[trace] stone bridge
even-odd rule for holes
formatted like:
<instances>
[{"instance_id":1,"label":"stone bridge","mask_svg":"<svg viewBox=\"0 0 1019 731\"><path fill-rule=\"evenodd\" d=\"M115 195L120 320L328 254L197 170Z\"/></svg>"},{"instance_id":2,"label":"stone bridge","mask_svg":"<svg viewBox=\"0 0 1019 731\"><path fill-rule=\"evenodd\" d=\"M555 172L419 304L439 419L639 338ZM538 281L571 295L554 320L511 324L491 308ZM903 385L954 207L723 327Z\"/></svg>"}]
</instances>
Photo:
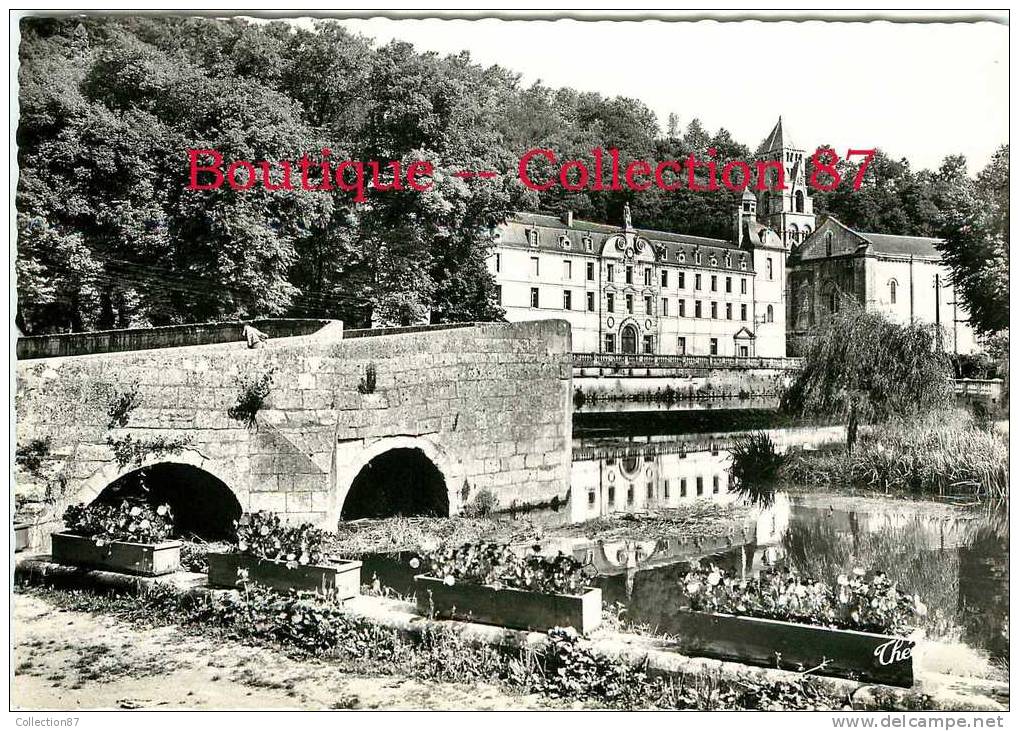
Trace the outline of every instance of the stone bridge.
<instances>
[{"instance_id":1,"label":"stone bridge","mask_svg":"<svg viewBox=\"0 0 1019 731\"><path fill-rule=\"evenodd\" d=\"M569 488L571 428L570 326L561 320L520 323L344 332L341 322L325 321L297 327L259 323L273 337L257 349L247 349L236 323L20 339L17 369L17 422L16 493L20 518L35 514L33 542L42 545L68 504L89 502L128 482L175 501L175 513L189 514L187 524L200 533L203 511L234 517L242 511L272 510L293 521L334 528L338 520L396 512L459 513L483 490L491 491L501 508L564 498Z\"/></svg>"}]
</instances>

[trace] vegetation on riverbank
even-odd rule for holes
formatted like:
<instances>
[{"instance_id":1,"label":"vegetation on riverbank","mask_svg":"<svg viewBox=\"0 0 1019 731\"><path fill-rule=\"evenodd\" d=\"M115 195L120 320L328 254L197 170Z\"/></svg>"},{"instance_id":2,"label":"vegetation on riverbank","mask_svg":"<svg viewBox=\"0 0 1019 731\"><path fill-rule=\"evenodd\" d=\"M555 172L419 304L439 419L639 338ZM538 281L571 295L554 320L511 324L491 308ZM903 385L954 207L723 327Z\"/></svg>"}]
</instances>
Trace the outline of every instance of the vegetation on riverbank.
<instances>
[{"instance_id":1,"label":"vegetation on riverbank","mask_svg":"<svg viewBox=\"0 0 1019 731\"><path fill-rule=\"evenodd\" d=\"M787 459L781 472L788 481L807 486L840 487L847 486L885 491L901 491L919 495L962 495L1005 501L1009 498L1008 473L1008 440L1004 434L976 423L972 416L962 411L936 413L913 419L897 419L864 431L854 449L825 452L793 452Z\"/></svg>"},{"instance_id":2,"label":"vegetation on riverbank","mask_svg":"<svg viewBox=\"0 0 1019 731\"><path fill-rule=\"evenodd\" d=\"M139 596L114 595L19 587L19 591L29 591L62 608L105 614L136 624L148 626L178 625L187 631L248 644L275 646L297 657L323 657L349 671L368 675L396 675L436 681L468 683L495 682L507 689L582 702L589 706L614 708L737 709L852 709L852 699L834 693L808 676L797 682L764 682L751 678L729 679L715 672L666 679L648 674L642 667L601 656L584 646L574 633L560 629L549 632L549 642L541 647L512 648L473 644L454 628L430 628L415 637L344 613L320 595L280 595L252 585L246 591L221 597L185 595L166 588L155 589ZM892 700L877 696L880 707L891 708Z\"/></svg>"}]
</instances>

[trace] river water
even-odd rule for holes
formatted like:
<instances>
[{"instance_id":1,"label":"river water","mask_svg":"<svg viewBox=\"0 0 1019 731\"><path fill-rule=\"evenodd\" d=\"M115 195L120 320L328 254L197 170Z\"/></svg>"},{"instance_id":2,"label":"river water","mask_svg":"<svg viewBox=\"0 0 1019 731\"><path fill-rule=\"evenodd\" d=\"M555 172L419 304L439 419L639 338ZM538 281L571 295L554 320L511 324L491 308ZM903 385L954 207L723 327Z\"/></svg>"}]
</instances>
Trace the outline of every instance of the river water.
<instances>
[{"instance_id":1,"label":"river water","mask_svg":"<svg viewBox=\"0 0 1019 731\"><path fill-rule=\"evenodd\" d=\"M793 485L778 492L773 505L749 509L721 538L659 535L647 540L636 522L633 535L613 540L553 539L544 544L547 552L562 551L596 567L605 605L617 604L625 620L667 633L673 630L683 576L694 565L712 563L731 572L753 573L770 566L791 566L805 574L827 580L858 567L887 572L903 591L919 594L930 608L928 637L961 645L988 662L1008 660L1008 521L1006 512L934 502L800 490ZM743 499L730 491L728 446L734 434L726 432L674 435L575 438L569 499L555 510L527 517L546 526L587 521L615 514L655 511L709 501L723 506ZM779 449L795 445L808 450L843 440L839 427L801 427L769 431ZM378 571L397 591L410 591L410 572L371 558L365 568Z\"/></svg>"}]
</instances>

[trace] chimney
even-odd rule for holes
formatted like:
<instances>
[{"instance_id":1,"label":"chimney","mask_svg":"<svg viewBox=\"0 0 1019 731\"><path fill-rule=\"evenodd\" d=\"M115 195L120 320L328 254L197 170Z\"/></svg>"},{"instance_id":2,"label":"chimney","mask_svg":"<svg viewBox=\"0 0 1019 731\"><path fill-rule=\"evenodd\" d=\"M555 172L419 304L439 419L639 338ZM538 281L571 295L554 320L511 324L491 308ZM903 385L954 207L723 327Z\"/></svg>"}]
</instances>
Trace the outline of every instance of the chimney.
<instances>
[{"instance_id":1,"label":"chimney","mask_svg":"<svg viewBox=\"0 0 1019 731\"><path fill-rule=\"evenodd\" d=\"M565 210L561 215L561 220L565 227L572 227L573 223L573 210Z\"/></svg>"}]
</instances>

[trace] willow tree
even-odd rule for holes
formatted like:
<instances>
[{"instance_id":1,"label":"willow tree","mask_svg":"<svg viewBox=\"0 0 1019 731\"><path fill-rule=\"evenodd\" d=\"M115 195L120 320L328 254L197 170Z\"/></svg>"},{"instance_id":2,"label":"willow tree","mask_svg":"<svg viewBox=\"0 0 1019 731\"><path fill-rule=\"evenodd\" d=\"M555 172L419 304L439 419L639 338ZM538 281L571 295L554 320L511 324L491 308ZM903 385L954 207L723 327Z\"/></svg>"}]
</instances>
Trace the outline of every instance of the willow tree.
<instances>
[{"instance_id":1,"label":"willow tree","mask_svg":"<svg viewBox=\"0 0 1019 731\"><path fill-rule=\"evenodd\" d=\"M851 450L859 422L876 423L894 417L908 417L948 408L953 397L952 370L950 358L938 345L943 341L934 325L915 323L904 325L894 323L878 313L868 312L847 303L806 345L804 367L782 397L782 410L795 416L819 416L843 419L847 425L847 440Z\"/></svg>"}]
</instances>

